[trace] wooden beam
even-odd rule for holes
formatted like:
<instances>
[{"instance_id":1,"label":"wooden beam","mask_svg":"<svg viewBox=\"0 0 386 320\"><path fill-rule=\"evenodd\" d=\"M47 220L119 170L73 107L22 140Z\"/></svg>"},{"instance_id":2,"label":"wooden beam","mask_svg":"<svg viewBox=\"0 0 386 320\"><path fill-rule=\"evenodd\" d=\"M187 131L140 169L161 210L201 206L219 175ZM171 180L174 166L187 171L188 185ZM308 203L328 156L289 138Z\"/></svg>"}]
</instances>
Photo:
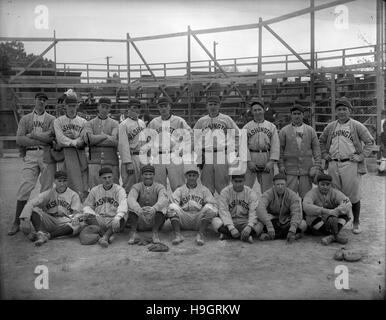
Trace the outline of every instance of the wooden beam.
<instances>
[{"instance_id":1,"label":"wooden beam","mask_svg":"<svg viewBox=\"0 0 386 320\"><path fill-rule=\"evenodd\" d=\"M332 121L334 121L336 117L336 112L335 108L336 102L336 93L335 78L335 74L333 73L331 73L331 105Z\"/></svg>"},{"instance_id":2,"label":"wooden beam","mask_svg":"<svg viewBox=\"0 0 386 320\"><path fill-rule=\"evenodd\" d=\"M377 0L376 5L376 38L377 42L376 49L376 80L377 84L376 89L377 111L377 118L376 122L377 132L377 139L381 132L381 113L385 106L385 95L384 97L385 83L383 65L383 57L384 53L383 44L383 34L385 26L383 19L384 19L384 1L380 0Z\"/></svg>"},{"instance_id":3,"label":"wooden beam","mask_svg":"<svg viewBox=\"0 0 386 320\"><path fill-rule=\"evenodd\" d=\"M258 75L261 76L262 74L262 42L263 44L262 37L262 28L261 21L262 23L262 19L260 16L259 20L260 26L259 25L258 50ZM258 88L258 95L261 100L262 97L262 80L257 80Z\"/></svg>"},{"instance_id":4,"label":"wooden beam","mask_svg":"<svg viewBox=\"0 0 386 320\"><path fill-rule=\"evenodd\" d=\"M127 43L126 41L127 59L127 85L128 97L128 101L129 101L131 94L130 86L131 78L130 69L131 65L130 58L130 43L129 39L130 39L129 33L126 34Z\"/></svg>"},{"instance_id":5,"label":"wooden beam","mask_svg":"<svg viewBox=\"0 0 386 320\"><path fill-rule=\"evenodd\" d=\"M290 46L275 32L267 25L263 26L280 42L294 55L309 69L311 70L312 69L311 67L298 53Z\"/></svg>"},{"instance_id":6,"label":"wooden beam","mask_svg":"<svg viewBox=\"0 0 386 320\"><path fill-rule=\"evenodd\" d=\"M51 48L55 46L58 41L56 40L54 40L52 44L51 44L37 57L24 68L15 75L16 76L10 77L12 78L8 81L12 82L18 77L26 71L35 63L45 55Z\"/></svg>"},{"instance_id":7,"label":"wooden beam","mask_svg":"<svg viewBox=\"0 0 386 320\"><path fill-rule=\"evenodd\" d=\"M315 120L316 122L315 115L315 75L313 72L315 69L314 61L315 47L315 12L311 10L310 17L310 60L311 64L310 69L311 67L312 72L310 76L310 92L311 114L311 125L315 130ZM310 8L313 9L314 7L314 0L310 0Z\"/></svg>"}]
</instances>

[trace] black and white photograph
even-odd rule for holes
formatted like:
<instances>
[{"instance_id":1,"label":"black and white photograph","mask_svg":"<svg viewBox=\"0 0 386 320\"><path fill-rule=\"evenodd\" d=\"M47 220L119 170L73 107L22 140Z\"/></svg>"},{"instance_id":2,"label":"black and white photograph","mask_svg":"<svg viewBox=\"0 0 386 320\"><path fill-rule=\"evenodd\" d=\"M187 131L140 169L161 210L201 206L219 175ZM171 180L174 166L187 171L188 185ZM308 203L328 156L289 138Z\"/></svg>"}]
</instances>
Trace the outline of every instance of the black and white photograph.
<instances>
[{"instance_id":1,"label":"black and white photograph","mask_svg":"<svg viewBox=\"0 0 386 320\"><path fill-rule=\"evenodd\" d=\"M385 22L386 2L382 0L83 0L0 0L0 300L145 300L145 305L134 305L142 316L180 318L247 314L240 300L385 300L385 213L386 185ZM185 300L184 307L172 305L176 301Z\"/></svg>"}]
</instances>

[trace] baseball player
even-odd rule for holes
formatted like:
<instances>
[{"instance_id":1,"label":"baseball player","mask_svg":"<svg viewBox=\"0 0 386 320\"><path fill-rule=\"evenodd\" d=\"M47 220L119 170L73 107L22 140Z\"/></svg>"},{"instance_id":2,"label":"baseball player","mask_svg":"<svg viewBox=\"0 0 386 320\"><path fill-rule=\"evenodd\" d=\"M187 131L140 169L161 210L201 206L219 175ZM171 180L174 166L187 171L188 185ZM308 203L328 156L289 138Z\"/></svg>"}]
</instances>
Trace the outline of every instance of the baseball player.
<instances>
[{"instance_id":1,"label":"baseball player","mask_svg":"<svg viewBox=\"0 0 386 320\"><path fill-rule=\"evenodd\" d=\"M191 129L184 119L178 116L171 114L171 102L169 98L165 97L158 98L158 109L160 113L160 116L155 118L148 123L148 128L155 130L158 134L158 141L153 143L158 147L158 155L154 155L159 160L153 164L155 169L155 181L167 186L167 177L169 180L171 189L173 193L180 185L181 187L184 183L184 179L183 162L181 157L177 160L173 160L173 152L175 155L176 149L182 136L175 130L180 129L188 130L188 133L192 131Z\"/></svg>"},{"instance_id":2,"label":"baseball player","mask_svg":"<svg viewBox=\"0 0 386 320\"><path fill-rule=\"evenodd\" d=\"M255 99L254 100L251 105L251 109L254 119L245 125L243 129L247 130L248 148L248 157L246 179L246 185L252 188L255 183L257 177L262 193L264 192L272 186L272 178L274 174L274 165L279 161L280 147L279 137L276 126L272 123L264 119L265 106L261 100Z\"/></svg>"},{"instance_id":3,"label":"baseball player","mask_svg":"<svg viewBox=\"0 0 386 320\"><path fill-rule=\"evenodd\" d=\"M314 129L303 122L304 110L301 105L295 104L291 109L291 114L292 122L280 130L279 135L281 151L280 153L279 170L287 176L287 187L297 193L303 199L305 194L312 188L312 182L316 175L321 172L321 155L319 141L316 133Z\"/></svg>"},{"instance_id":4,"label":"baseball player","mask_svg":"<svg viewBox=\"0 0 386 320\"><path fill-rule=\"evenodd\" d=\"M322 244L327 245L334 241L343 244L347 243L348 239L340 234L340 232L344 225L350 220L351 210L351 203L348 197L338 190L331 187L332 179L331 175L321 174L317 176L317 188L314 188L307 192L303 200L303 208L306 215L306 221L313 234L318 235L326 235L321 239Z\"/></svg>"},{"instance_id":5,"label":"baseball player","mask_svg":"<svg viewBox=\"0 0 386 320\"><path fill-rule=\"evenodd\" d=\"M286 175L279 173L273 177L273 187L264 192L261 197L257 210L258 220L257 230L265 232L261 234L260 239L261 240L287 239L290 244L295 240L299 239L307 228L306 222L302 220L301 203L299 196L293 191L286 186Z\"/></svg>"},{"instance_id":6,"label":"baseball player","mask_svg":"<svg viewBox=\"0 0 386 320\"><path fill-rule=\"evenodd\" d=\"M161 184L154 182L155 170L154 166L150 165L146 165L141 168L142 178L142 182L133 185L128 195L127 202L128 203L129 217L128 223L130 230L130 232L128 244L133 245L135 241L137 229L140 231L145 231L152 230L152 237L153 243L159 243L160 241L158 233L159 230L165 222L165 216L168 204L168 198L165 187Z\"/></svg>"},{"instance_id":7,"label":"baseball player","mask_svg":"<svg viewBox=\"0 0 386 320\"><path fill-rule=\"evenodd\" d=\"M139 119L139 117L141 110L141 104L139 100L135 99L130 99L129 101L128 118L119 124L119 142L118 147L121 160L121 173L123 186L128 194L133 184L140 182L141 176L141 172L140 170L141 166L139 154L140 154L140 149L145 143L140 141L139 136L140 132L144 130L146 126L143 120Z\"/></svg>"},{"instance_id":8,"label":"baseball player","mask_svg":"<svg viewBox=\"0 0 386 320\"><path fill-rule=\"evenodd\" d=\"M353 220L353 233L357 234L361 232L359 219L360 211L360 189L361 175L367 173L365 158L371 155L374 140L367 128L359 122L349 117L353 107L346 97L336 102L336 112L337 120L329 123L325 128L319 139L320 143L322 156L328 163L328 172L332 177L333 186L348 196L352 204Z\"/></svg>"},{"instance_id":9,"label":"baseball player","mask_svg":"<svg viewBox=\"0 0 386 320\"><path fill-rule=\"evenodd\" d=\"M232 184L224 188L221 192L218 200L219 204L219 217L215 217L212 223L214 230L220 233L220 238L221 240L230 238L239 239L253 243L252 235L254 234L259 235L256 228L257 222L256 210L258 203L258 197L255 191L245 185L245 173L239 170L233 170L232 173L231 180Z\"/></svg>"},{"instance_id":10,"label":"baseball player","mask_svg":"<svg viewBox=\"0 0 386 320\"><path fill-rule=\"evenodd\" d=\"M217 96L209 96L207 99L207 106L208 114L198 119L194 127L194 130L201 130L200 142L195 140L195 144L197 143L203 146L202 150L198 153L200 158L203 159L201 177L202 184L206 186L213 194L217 191L220 195L221 190L229 184L228 163L226 155L227 149L227 143L225 140L228 129L234 129L236 132L235 136L236 138L235 145L237 150L238 142L238 133L239 129L236 123L229 116L219 112L220 106L220 98Z\"/></svg>"},{"instance_id":11,"label":"baseball player","mask_svg":"<svg viewBox=\"0 0 386 320\"><path fill-rule=\"evenodd\" d=\"M119 162L117 153L118 139L118 129L119 125L117 121L109 117L111 106L111 100L105 97L101 97L98 102L98 115L93 119L89 121L85 124L84 132L86 136L86 142L89 147L88 170L88 178L89 188L91 189L99 184L99 170L103 167L111 166L113 173L113 180L115 184L119 184Z\"/></svg>"},{"instance_id":12,"label":"baseball player","mask_svg":"<svg viewBox=\"0 0 386 320\"><path fill-rule=\"evenodd\" d=\"M88 178L87 173L88 165L85 153L84 128L87 122L85 119L77 115L77 110L78 106L77 99L73 96L67 96L65 100L66 114L54 120L54 126L55 134L58 146L63 147L64 157L64 167L68 175L70 188L78 193L83 201L87 195L88 185L87 180Z\"/></svg>"},{"instance_id":13,"label":"baseball player","mask_svg":"<svg viewBox=\"0 0 386 320\"><path fill-rule=\"evenodd\" d=\"M21 228L23 232L36 246L40 246L49 240L58 237L78 234L80 230L81 206L79 195L68 187L67 174L61 170L54 173L55 183L55 187L41 193L35 198L30 200L25 206L20 216L21 224Z\"/></svg>"},{"instance_id":14,"label":"baseball player","mask_svg":"<svg viewBox=\"0 0 386 320\"><path fill-rule=\"evenodd\" d=\"M15 235L19 230L20 221L19 218L22 211L29 198L32 191L35 187L37 180L40 174L41 192L47 190L52 187L54 173L56 169L55 164L47 163L50 146L54 137L51 130L51 126L56 117L45 112L46 102L48 98L46 94L40 92L35 95L35 106L32 112L22 117L19 123L16 138L17 144L22 148L24 155L22 173L22 181L17 194L17 200L15 217L11 228L7 235Z\"/></svg>"},{"instance_id":15,"label":"baseball player","mask_svg":"<svg viewBox=\"0 0 386 320\"><path fill-rule=\"evenodd\" d=\"M103 248L107 247L113 240L113 233L117 233L122 232L127 220L127 204L126 193L124 189L113 181L113 170L109 167L104 167L99 170L100 179L102 183L92 188L84 204L83 212L86 217L86 223L89 225L97 225L102 229L103 237L100 238L98 242ZM88 228L84 228L81 233L88 232Z\"/></svg>"},{"instance_id":16,"label":"baseball player","mask_svg":"<svg viewBox=\"0 0 386 320\"><path fill-rule=\"evenodd\" d=\"M170 220L176 237L172 240L172 244L177 245L185 240L184 239L180 231L181 229L186 230L193 230L198 231L196 238L196 243L199 245L204 245L204 232L210 224L212 220L217 214L217 203L209 189L202 185L197 183L199 176L199 170L196 164L185 164L184 169L186 184L176 189L172 196L172 203L168 206L167 216Z\"/></svg>"}]
</instances>

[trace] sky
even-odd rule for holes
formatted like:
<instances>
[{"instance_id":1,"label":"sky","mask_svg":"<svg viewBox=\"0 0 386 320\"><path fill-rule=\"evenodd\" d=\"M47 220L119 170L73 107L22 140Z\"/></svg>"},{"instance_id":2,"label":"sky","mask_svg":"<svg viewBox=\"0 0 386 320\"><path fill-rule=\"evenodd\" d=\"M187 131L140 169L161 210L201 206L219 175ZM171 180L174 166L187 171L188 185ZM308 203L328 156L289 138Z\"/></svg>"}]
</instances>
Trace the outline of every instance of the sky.
<instances>
[{"instance_id":1,"label":"sky","mask_svg":"<svg viewBox=\"0 0 386 320\"><path fill-rule=\"evenodd\" d=\"M85 1L68 1L44 0L34 1L0 0L0 36L17 37L52 37L55 29L57 38L103 38L124 39L129 32L131 37L144 36L186 31L189 24L193 30L198 29L257 23L260 17L265 20L308 7L311 1L306 0L232 0L169 0ZM343 14L334 12L334 7L315 12L315 47L316 51L376 44L376 0L357 0L346 4L348 21L345 29L342 24L337 26L336 22ZM106 63L105 56L111 56L110 63L126 63L126 44L71 42L57 44L57 62ZM227 58L251 56L258 56L258 29L199 35L200 40L213 52L213 41L217 42L217 58ZM136 44L148 62L187 61L187 37L169 39L142 41ZM310 50L310 15L306 14L283 22L272 24L271 28L298 52L306 52ZM267 30L263 30L263 55L290 53L287 49L272 36ZM34 12L38 5L44 5L48 10L47 29L37 29L35 24L38 14ZM30 43L25 43L26 51L38 54L48 46L48 42ZM208 59L208 55L192 40L192 60ZM140 58L132 52L132 63L140 63ZM331 0L315 0L315 6L333 1ZM47 54L47 58L53 58L52 50Z\"/></svg>"}]
</instances>

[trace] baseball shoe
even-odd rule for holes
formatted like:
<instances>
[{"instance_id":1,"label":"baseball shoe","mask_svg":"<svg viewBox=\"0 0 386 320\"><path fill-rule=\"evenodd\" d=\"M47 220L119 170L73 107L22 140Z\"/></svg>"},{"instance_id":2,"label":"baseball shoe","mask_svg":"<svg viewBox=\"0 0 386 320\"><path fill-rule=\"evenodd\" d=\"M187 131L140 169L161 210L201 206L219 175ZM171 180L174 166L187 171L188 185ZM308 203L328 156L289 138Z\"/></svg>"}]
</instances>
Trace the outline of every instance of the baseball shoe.
<instances>
[{"instance_id":1,"label":"baseball shoe","mask_svg":"<svg viewBox=\"0 0 386 320\"><path fill-rule=\"evenodd\" d=\"M200 246L204 245L205 241L204 240L204 236L200 233L198 233L196 237L196 244Z\"/></svg>"},{"instance_id":2,"label":"baseball shoe","mask_svg":"<svg viewBox=\"0 0 386 320\"><path fill-rule=\"evenodd\" d=\"M219 240L223 241L224 240L228 240L232 238L231 236L226 234L220 233Z\"/></svg>"},{"instance_id":3,"label":"baseball shoe","mask_svg":"<svg viewBox=\"0 0 386 320\"><path fill-rule=\"evenodd\" d=\"M98 244L103 248L107 248L109 246L109 242L104 238L106 237L103 237L98 240Z\"/></svg>"},{"instance_id":4,"label":"baseball shoe","mask_svg":"<svg viewBox=\"0 0 386 320\"><path fill-rule=\"evenodd\" d=\"M12 236L19 232L20 230L19 224L15 223L14 222L9 232L8 233L9 236Z\"/></svg>"},{"instance_id":5,"label":"baseball shoe","mask_svg":"<svg viewBox=\"0 0 386 320\"><path fill-rule=\"evenodd\" d=\"M251 236L248 237L248 242L252 244L253 242L253 237Z\"/></svg>"},{"instance_id":6,"label":"baseball shoe","mask_svg":"<svg viewBox=\"0 0 386 320\"><path fill-rule=\"evenodd\" d=\"M109 238L108 243L110 244L115 240L115 236L113 235L112 234Z\"/></svg>"},{"instance_id":7,"label":"baseball shoe","mask_svg":"<svg viewBox=\"0 0 386 320\"><path fill-rule=\"evenodd\" d=\"M136 232L132 232L129 237L128 243L129 245L133 245L135 244L136 236Z\"/></svg>"},{"instance_id":8,"label":"baseball shoe","mask_svg":"<svg viewBox=\"0 0 386 320\"><path fill-rule=\"evenodd\" d=\"M355 234L360 234L362 231L359 223L355 224L353 224L353 227L352 232Z\"/></svg>"},{"instance_id":9,"label":"baseball shoe","mask_svg":"<svg viewBox=\"0 0 386 320\"><path fill-rule=\"evenodd\" d=\"M37 240L34 243L35 246L40 246L45 243L50 239L50 234L46 232L40 231L39 230L36 234L36 236Z\"/></svg>"},{"instance_id":10,"label":"baseball shoe","mask_svg":"<svg viewBox=\"0 0 386 320\"><path fill-rule=\"evenodd\" d=\"M153 232L152 239L153 243L161 243L160 239L159 238L158 232Z\"/></svg>"},{"instance_id":11,"label":"baseball shoe","mask_svg":"<svg viewBox=\"0 0 386 320\"><path fill-rule=\"evenodd\" d=\"M339 243L340 244L347 244L348 240L348 238L338 234L338 235L335 236L335 241Z\"/></svg>"},{"instance_id":12,"label":"baseball shoe","mask_svg":"<svg viewBox=\"0 0 386 320\"><path fill-rule=\"evenodd\" d=\"M329 235L327 236L322 238L321 241L322 244L327 246L328 245L335 241L335 236L333 235Z\"/></svg>"},{"instance_id":13,"label":"baseball shoe","mask_svg":"<svg viewBox=\"0 0 386 320\"><path fill-rule=\"evenodd\" d=\"M174 245L178 245L178 244L183 242L184 241L184 237L179 233L178 233L174 236L176 237L172 240L172 244Z\"/></svg>"},{"instance_id":14,"label":"baseball shoe","mask_svg":"<svg viewBox=\"0 0 386 320\"><path fill-rule=\"evenodd\" d=\"M270 240L270 236L266 233L262 233L259 238L260 241L265 241Z\"/></svg>"}]
</instances>

